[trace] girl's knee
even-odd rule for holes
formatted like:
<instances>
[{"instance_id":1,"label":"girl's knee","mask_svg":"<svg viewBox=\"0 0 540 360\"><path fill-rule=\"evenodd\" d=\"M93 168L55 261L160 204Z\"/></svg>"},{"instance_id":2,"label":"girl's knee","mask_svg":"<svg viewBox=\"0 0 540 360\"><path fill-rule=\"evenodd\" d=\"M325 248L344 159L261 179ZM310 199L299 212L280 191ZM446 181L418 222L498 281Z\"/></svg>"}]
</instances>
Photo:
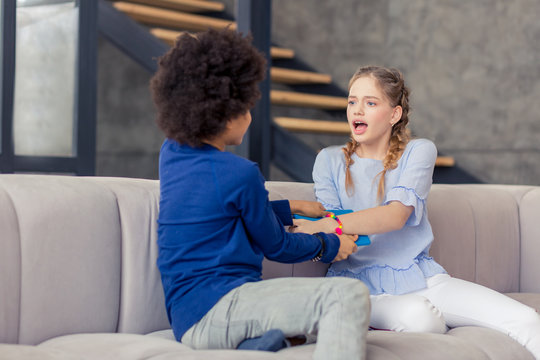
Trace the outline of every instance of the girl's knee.
<instances>
[{"instance_id":1,"label":"girl's knee","mask_svg":"<svg viewBox=\"0 0 540 360\"><path fill-rule=\"evenodd\" d=\"M398 296L389 296L379 301L375 298L375 303L372 320L372 327L403 332L418 332L445 333L447 329L446 323L441 311L437 308L425 297L416 295L402 295Z\"/></svg>"},{"instance_id":2,"label":"girl's knee","mask_svg":"<svg viewBox=\"0 0 540 360\"><path fill-rule=\"evenodd\" d=\"M403 323L407 325L407 330L404 331L417 332L446 333L447 329L445 320L441 311L432 304L427 298L419 296L418 299L412 299L408 300L408 307L405 308L402 318Z\"/></svg>"}]
</instances>

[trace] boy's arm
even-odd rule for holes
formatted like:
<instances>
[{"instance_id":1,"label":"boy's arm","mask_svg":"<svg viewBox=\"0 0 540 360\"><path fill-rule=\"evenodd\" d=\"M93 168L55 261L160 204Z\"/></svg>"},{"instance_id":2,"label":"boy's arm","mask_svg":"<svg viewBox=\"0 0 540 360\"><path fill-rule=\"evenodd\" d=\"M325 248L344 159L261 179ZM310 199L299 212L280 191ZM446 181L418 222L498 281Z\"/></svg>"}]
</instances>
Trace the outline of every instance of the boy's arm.
<instances>
[{"instance_id":1,"label":"boy's arm","mask_svg":"<svg viewBox=\"0 0 540 360\"><path fill-rule=\"evenodd\" d=\"M275 201L270 201L270 205L271 205L274 212L279 219L284 225L289 226L293 225L292 214L293 213L290 204L289 200L277 200Z\"/></svg>"},{"instance_id":2,"label":"boy's arm","mask_svg":"<svg viewBox=\"0 0 540 360\"><path fill-rule=\"evenodd\" d=\"M230 193L234 198L236 206L241 212L242 220L251 240L263 253L269 259L286 263L294 263L314 259L322 249L321 241L315 236L306 234L295 234L287 232L273 208L278 208L278 213L283 214L287 206L282 202L277 202L273 204L268 200L268 193L264 186L264 180L257 167L242 171L242 178L237 182L241 185L236 194ZM325 243L325 250L321 262L331 262L336 256L340 247L340 241L338 237L332 234L320 234ZM289 217L290 215L290 204L289 207Z\"/></svg>"},{"instance_id":3,"label":"boy's arm","mask_svg":"<svg viewBox=\"0 0 540 360\"><path fill-rule=\"evenodd\" d=\"M324 217L327 213L321 203L313 201L301 200L278 200L276 201L271 201L270 203L276 215L284 225L289 226L293 225L293 221L292 214L296 214L309 217L318 218Z\"/></svg>"}]
</instances>

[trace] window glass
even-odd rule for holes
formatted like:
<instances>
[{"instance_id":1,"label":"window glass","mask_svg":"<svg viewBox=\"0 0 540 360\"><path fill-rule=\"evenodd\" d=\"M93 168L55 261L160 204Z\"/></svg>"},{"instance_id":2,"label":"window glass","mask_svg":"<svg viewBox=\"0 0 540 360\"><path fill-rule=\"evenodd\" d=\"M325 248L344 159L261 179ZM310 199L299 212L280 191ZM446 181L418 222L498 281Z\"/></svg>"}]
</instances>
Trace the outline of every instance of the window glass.
<instances>
[{"instance_id":1,"label":"window glass","mask_svg":"<svg viewBox=\"0 0 540 360\"><path fill-rule=\"evenodd\" d=\"M75 1L18 0L16 19L16 58L13 125L14 137L14 149L16 155L48 156L74 156L74 142L73 138L74 126L76 71L78 33L78 8Z\"/></svg>"}]
</instances>

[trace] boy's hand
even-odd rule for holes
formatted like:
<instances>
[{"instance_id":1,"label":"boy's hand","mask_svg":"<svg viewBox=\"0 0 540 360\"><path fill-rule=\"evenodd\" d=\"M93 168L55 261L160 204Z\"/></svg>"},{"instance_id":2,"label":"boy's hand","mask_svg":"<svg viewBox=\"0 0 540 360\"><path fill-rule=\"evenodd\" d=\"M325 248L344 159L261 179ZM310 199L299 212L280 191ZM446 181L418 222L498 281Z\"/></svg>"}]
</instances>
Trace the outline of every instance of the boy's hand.
<instances>
[{"instance_id":1,"label":"boy's hand","mask_svg":"<svg viewBox=\"0 0 540 360\"><path fill-rule=\"evenodd\" d=\"M290 207L291 209L291 213L300 215L308 217L319 218L325 216L327 212L321 203L313 201L299 200L289 200Z\"/></svg>"},{"instance_id":2,"label":"boy's hand","mask_svg":"<svg viewBox=\"0 0 540 360\"><path fill-rule=\"evenodd\" d=\"M351 254L356 252L358 248L355 242L358 238L358 235L350 235L345 234L341 235L337 235L340 241L340 246L338 252L336 256L332 262L343 260L349 257Z\"/></svg>"},{"instance_id":3,"label":"boy's hand","mask_svg":"<svg viewBox=\"0 0 540 360\"><path fill-rule=\"evenodd\" d=\"M289 228L289 232L298 232L312 234L319 232L330 233L334 233L335 225L335 221L330 218L325 218L317 221L313 221L301 219L294 219L294 225ZM358 246L354 243L358 239L358 235L349 235L347 234L337 235L340 241L340 246L337 255L332 261L333 262L343 260L358 250Z\"/></svg>"}]
</instances>

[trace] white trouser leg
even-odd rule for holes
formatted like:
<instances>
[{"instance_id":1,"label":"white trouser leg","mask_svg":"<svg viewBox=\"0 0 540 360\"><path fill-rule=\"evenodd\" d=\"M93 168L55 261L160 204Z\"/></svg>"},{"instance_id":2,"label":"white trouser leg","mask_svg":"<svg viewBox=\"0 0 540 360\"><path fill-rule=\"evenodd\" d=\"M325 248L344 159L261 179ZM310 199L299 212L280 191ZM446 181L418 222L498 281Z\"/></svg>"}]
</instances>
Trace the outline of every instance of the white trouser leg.
<instances>
[{"instance_id":1,"label":"white trouser leg","mask_svg":"<svg viewBox=\"0 0 540 360\"><path fill-rule=\"evenodd\" d=\"M474 283L451 277L445 274L441 274L428 279L428 289L414 293L425 297L441 310L449 327L468 326L480 326L494 329L502 332L513 338L528 349L536 358L540 360L540 317L535 310L498 292Z\"/></svg>"},{"instance_id":2,"label":"white trouser leg","mask_svg":"<svg viewBox=\"0 0 540 360\"><path fill-rule=\"evenodd\" d=\"M425 297L414 294L396 295L390 295L385 294L379 295L371 296L372 308L372 313L370 326L375 329L381 329L402 332L421 332L444 333L447 331L445 320L439 309L438 309Z\"/></svg>"}]
</instances>

